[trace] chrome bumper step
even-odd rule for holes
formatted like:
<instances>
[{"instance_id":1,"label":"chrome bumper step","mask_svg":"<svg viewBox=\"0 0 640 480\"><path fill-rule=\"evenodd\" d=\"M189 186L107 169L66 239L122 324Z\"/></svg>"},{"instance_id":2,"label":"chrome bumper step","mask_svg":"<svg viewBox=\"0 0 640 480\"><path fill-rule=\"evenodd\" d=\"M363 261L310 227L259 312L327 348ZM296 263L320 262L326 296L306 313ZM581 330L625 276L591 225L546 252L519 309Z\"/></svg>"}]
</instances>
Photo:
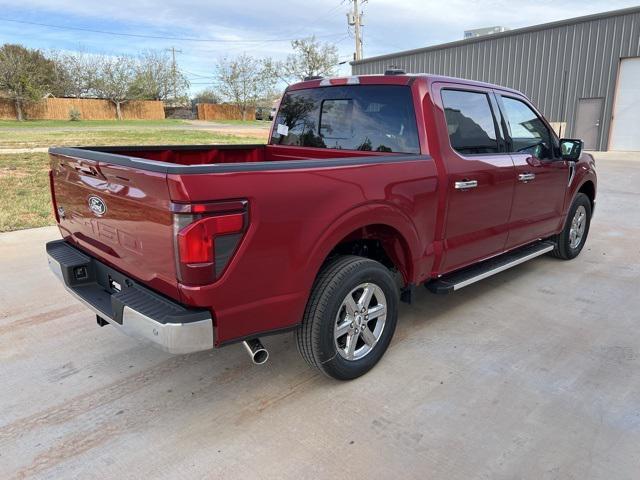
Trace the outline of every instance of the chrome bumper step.
<instances>
[{"instance_id":1,"label":"chrome bumper step","mask_svg":"<svg viewBox=\"0 0 640 480\"><path fill-rule=\"evenodd\" d=\"M214 345L212 315L206 310L189 308L158 294L139 284L132 279L70 245L63 240L48 242L46 246L49 267L60 280L68 292L84 304L99 317L98 325L104 325L105 320L122 332L139 340L148 342L170 353L180 354L212 349Z\"/></svg>"}]
</instances>

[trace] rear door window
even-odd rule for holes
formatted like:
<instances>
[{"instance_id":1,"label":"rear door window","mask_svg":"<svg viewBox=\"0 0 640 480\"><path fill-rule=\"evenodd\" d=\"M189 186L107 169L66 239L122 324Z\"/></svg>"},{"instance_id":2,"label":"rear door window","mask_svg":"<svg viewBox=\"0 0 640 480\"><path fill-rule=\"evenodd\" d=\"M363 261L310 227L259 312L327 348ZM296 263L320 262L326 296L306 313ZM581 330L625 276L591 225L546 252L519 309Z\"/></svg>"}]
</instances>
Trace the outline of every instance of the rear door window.
<instances>
[{"instance_id":1,"label":"rear door window","mask_svg":"<svg viewBox=\"0 0 640 480\"><path fill-rule=\"evenodd\" d=\"M500 149L497 138L495 121L488 95L482 92L444 89L441 93L451 147L462 154L479 154L498 153Z\"/></svg>"},{"instance_id":2,"label":"rear door window","mask_svg":"<svg viewBox=\"0 0 640 480\"><path fill-rule=\"evenodd\" d=\"M283 98L275 122L274 132L271 140L272 144L304 146L334 149L407 153L419 154L419 141L411 91L408 86L388 85L349 85L289 91Z\"/></svg>"}]
</instances>

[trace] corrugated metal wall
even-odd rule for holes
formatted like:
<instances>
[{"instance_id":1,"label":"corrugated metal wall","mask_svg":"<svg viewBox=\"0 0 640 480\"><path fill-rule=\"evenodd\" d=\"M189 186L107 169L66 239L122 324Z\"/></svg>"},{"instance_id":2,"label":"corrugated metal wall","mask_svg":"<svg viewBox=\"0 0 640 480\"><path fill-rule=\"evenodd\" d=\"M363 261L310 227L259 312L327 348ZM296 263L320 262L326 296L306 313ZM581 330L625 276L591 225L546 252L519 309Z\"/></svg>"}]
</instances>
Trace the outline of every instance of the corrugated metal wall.
<instances>
[{"instance_id":1,"label":"corrugated metal wall","mask_svg":"<svg viewBox=\"0 0 640 480\"><path fill-rule=\"evenodd\" d=\"M409 73L430 73L479 80L513 88L525 93L551 122L567 122L567 137L572 135L578 98L604 97L605 101L598 148L604 151L607 147L618 68L621 58L640 56L640 8L633 8L615 15L605 14L577 19L575 23L563 22L540 29L535 27L448 44L396 55L386 55L352 64L353 74L382 73L391 66L405 69Z\"/></svg>"}]
</instances>

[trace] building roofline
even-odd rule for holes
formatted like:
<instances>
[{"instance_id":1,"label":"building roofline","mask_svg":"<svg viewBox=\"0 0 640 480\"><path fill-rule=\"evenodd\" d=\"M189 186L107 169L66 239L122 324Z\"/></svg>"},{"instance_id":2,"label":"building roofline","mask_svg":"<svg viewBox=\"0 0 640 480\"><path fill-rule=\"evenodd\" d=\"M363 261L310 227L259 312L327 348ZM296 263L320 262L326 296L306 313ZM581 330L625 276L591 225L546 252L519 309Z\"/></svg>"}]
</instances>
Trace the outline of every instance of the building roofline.
<instances>
[{"instance_id":1,"label":"building roofline","mask_svg":"<svg viewBox=\"0 0 640 480\"><path fill-rule=\"evenodd\" d=\"M534 25L496 33L434 45L375 56L356 61L351 61L349 65L359 65L369 63L369 62L430 51L438 50L488 41L499 38L503 38L520 34L544 30L575 24L636 13L640 13L640 6L638 6L593 14L541 24Z\"/></svg>"}]
</instances>

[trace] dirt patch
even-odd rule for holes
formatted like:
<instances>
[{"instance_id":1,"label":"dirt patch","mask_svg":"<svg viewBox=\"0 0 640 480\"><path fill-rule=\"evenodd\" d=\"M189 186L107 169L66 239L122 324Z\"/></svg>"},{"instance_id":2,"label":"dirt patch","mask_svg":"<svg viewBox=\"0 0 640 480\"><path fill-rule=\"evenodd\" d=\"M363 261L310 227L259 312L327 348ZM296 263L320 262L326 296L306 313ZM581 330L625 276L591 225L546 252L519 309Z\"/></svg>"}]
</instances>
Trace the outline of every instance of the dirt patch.
<instances>
[{"instance_id":1,"label":"dirt patch","mask_svg":"<svg viewBox=\"0 0 640 480\"><path fill-rule=\"evenodd\" d=\"M230 127L232 128L218 129L212 128L211 131L214 132L240 136L253 136L257 137L264 136L265 141L267 137L270 129L260 128L244 128Z\"/></svg>"}]
</instances>

